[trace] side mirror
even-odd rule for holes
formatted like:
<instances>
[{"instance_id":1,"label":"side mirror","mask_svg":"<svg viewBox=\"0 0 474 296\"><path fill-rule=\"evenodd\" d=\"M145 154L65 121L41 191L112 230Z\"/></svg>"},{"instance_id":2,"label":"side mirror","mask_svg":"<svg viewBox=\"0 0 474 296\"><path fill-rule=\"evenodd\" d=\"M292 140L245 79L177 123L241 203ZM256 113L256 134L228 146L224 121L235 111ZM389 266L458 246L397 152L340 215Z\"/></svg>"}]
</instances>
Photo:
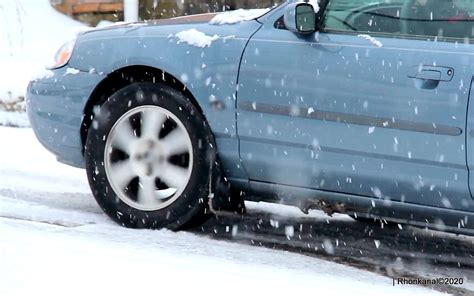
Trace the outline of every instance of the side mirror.
<instances>
[{"instance_id":1,"label":"side mirror","mask_svg":"<svg viewBox=\"0 0 474 296\"><path fill-rule=\"evenodd\" d=\"M305 34L309 34L315 32L316 28L316 15L314 9L312 5L307 3L293 3L288 6L286 12L285 10L284 19L285 25L287 29L293 32Z\"/></svg>"}]
</instances>

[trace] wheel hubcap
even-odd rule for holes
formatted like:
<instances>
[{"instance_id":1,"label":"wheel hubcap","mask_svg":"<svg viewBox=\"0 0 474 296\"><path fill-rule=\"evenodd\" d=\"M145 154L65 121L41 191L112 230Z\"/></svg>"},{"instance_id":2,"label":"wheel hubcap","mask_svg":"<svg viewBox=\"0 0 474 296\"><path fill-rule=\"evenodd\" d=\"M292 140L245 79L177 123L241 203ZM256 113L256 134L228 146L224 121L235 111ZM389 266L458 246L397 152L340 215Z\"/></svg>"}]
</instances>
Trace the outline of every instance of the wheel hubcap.
<instances>
[{"instance_id":1,"label":"wheel hubcap","mask_svg":"<svg viewBox=\"0 0 474 296\"><path fill-rule=\"evenodd\" d=\"M191 176L193 160L193 151L190 137L183 123L171 112L163 108L155 106L143 106L131 110L125 114L114 124L107 138L104 163L108 180L116 194L123 202L136 209L147 211L153 211L161 209L170 205L183 193Z\"/></svg>"}]
</instances>

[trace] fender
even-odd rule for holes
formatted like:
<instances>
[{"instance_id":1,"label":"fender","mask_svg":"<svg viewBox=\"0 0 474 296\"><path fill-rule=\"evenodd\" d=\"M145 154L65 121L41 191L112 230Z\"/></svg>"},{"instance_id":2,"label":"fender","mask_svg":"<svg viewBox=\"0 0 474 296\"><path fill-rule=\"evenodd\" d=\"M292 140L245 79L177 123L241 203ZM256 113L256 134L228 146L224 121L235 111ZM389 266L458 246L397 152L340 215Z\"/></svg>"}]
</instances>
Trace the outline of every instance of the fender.
<instances>
[{"instance_id":1,"label":"fender","mask_svg":"<svg viewBox=\"0 0 474 296\"><path fill-rule=\"evenodd\" d=\"M213 25L205 23L163 25L159 23L151 24L132 24L115 28L90 31L80 35L77 40L73 55L68 66L87 72L108 75L118 70L132 66L145 66L163 71L179 80L186 87L196 100L214 133L224 167L239 165L238 144L236 125L236 97L239 69L243 52L250 38L262 25L257 21L248 21L232 25ZM213 41L201 47L189 44L184 40L178 38L177 33L193 29L201 32ZM242 178L246 177L243 171L234 176ZM217 101L220 108L215 108Z\"/></svg>"},{"instance_id":2,"label":"fender","mask_svg":"<svg viewBox=\"0 0 474 296\"><path fill-rule=\"evenodd\" d=\"M160 69L175 77L185 85L194 96L208 119L214 133L232 137L236 137L235 116L235 96L237 88L238 72L242 53L251 35L259 29L261 24L255 20L234 25L211 25L207 23L170 25L131 25L109 30L100 30L88 32L79 36L69 66L84 71L102 74L110 74L117 70L128 66L141 65ZM203 47L194 46L180 40L175 34L191 29L195 29L207 35L215 38L209 46ZM223 102L225 107L219 112L215 112L210 103L216 100Z\"/></svg>"}]
</instances>

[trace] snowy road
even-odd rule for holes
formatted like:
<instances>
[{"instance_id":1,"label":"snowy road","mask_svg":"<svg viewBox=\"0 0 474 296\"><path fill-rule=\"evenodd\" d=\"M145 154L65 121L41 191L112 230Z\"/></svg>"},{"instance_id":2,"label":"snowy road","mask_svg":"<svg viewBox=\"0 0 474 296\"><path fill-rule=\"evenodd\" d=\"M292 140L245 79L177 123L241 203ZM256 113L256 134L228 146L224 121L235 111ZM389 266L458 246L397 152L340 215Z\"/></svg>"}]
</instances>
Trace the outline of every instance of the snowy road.
<instances>
[{"instance_id":1,"label":"snowy road","mask_svg":"<svg viewBox=\"0 0 474 296\"><path fill-rule=\"evenodd\" d=\"M203 294L215 289L229 295L250 294L303 295L435 295L440 292L417 286L393 286L390 275L425 276L464 276L466 283L459 289L447 289L449 293L470 294L474 289L474 240L470 237L449 235L406 227L402 230L385 226L383 230L342 216L327 220L315 211L310 217L303 216L296 209L252 204L250 214L242 219L238 217L224 217L209 222L202 228L190 233L162 231L132 230L119 227L103 215L91 196L84 172L60 164L38 144L30 129L0 128L0 295L84 295L104 293L108 295L130 295L149 291ZM251 244L268 246L287 251L251 246Z\"/></svg>"}]
</instances>

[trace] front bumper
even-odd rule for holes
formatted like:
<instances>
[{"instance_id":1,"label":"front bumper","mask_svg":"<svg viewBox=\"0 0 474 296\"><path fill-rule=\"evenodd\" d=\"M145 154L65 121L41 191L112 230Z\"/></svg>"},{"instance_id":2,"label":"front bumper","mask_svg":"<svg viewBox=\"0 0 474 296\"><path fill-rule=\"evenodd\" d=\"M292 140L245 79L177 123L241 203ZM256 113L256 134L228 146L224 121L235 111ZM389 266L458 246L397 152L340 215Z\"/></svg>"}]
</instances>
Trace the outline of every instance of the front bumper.
<instances>
[{"instance_id":1,"label":"front bumper","mask_svg":"<svg viewBox=\"0 0 474 296\"><path fill-rule=\"evenodd\" d=\"M70 74L77 72L71 71L67 72L67 66L60 69L55 70L47 77L32 81L28 87L27 95L26 99L28 116L36 136L43 145L56 156L59 161L80 168L84 168L84 160L82 152L82 144L80 132L83 119L85 106L93 91L96 87L105 77L104 75L95 74L87 72L79 72L76 74Z\"/></svg>"}]
</instances>

